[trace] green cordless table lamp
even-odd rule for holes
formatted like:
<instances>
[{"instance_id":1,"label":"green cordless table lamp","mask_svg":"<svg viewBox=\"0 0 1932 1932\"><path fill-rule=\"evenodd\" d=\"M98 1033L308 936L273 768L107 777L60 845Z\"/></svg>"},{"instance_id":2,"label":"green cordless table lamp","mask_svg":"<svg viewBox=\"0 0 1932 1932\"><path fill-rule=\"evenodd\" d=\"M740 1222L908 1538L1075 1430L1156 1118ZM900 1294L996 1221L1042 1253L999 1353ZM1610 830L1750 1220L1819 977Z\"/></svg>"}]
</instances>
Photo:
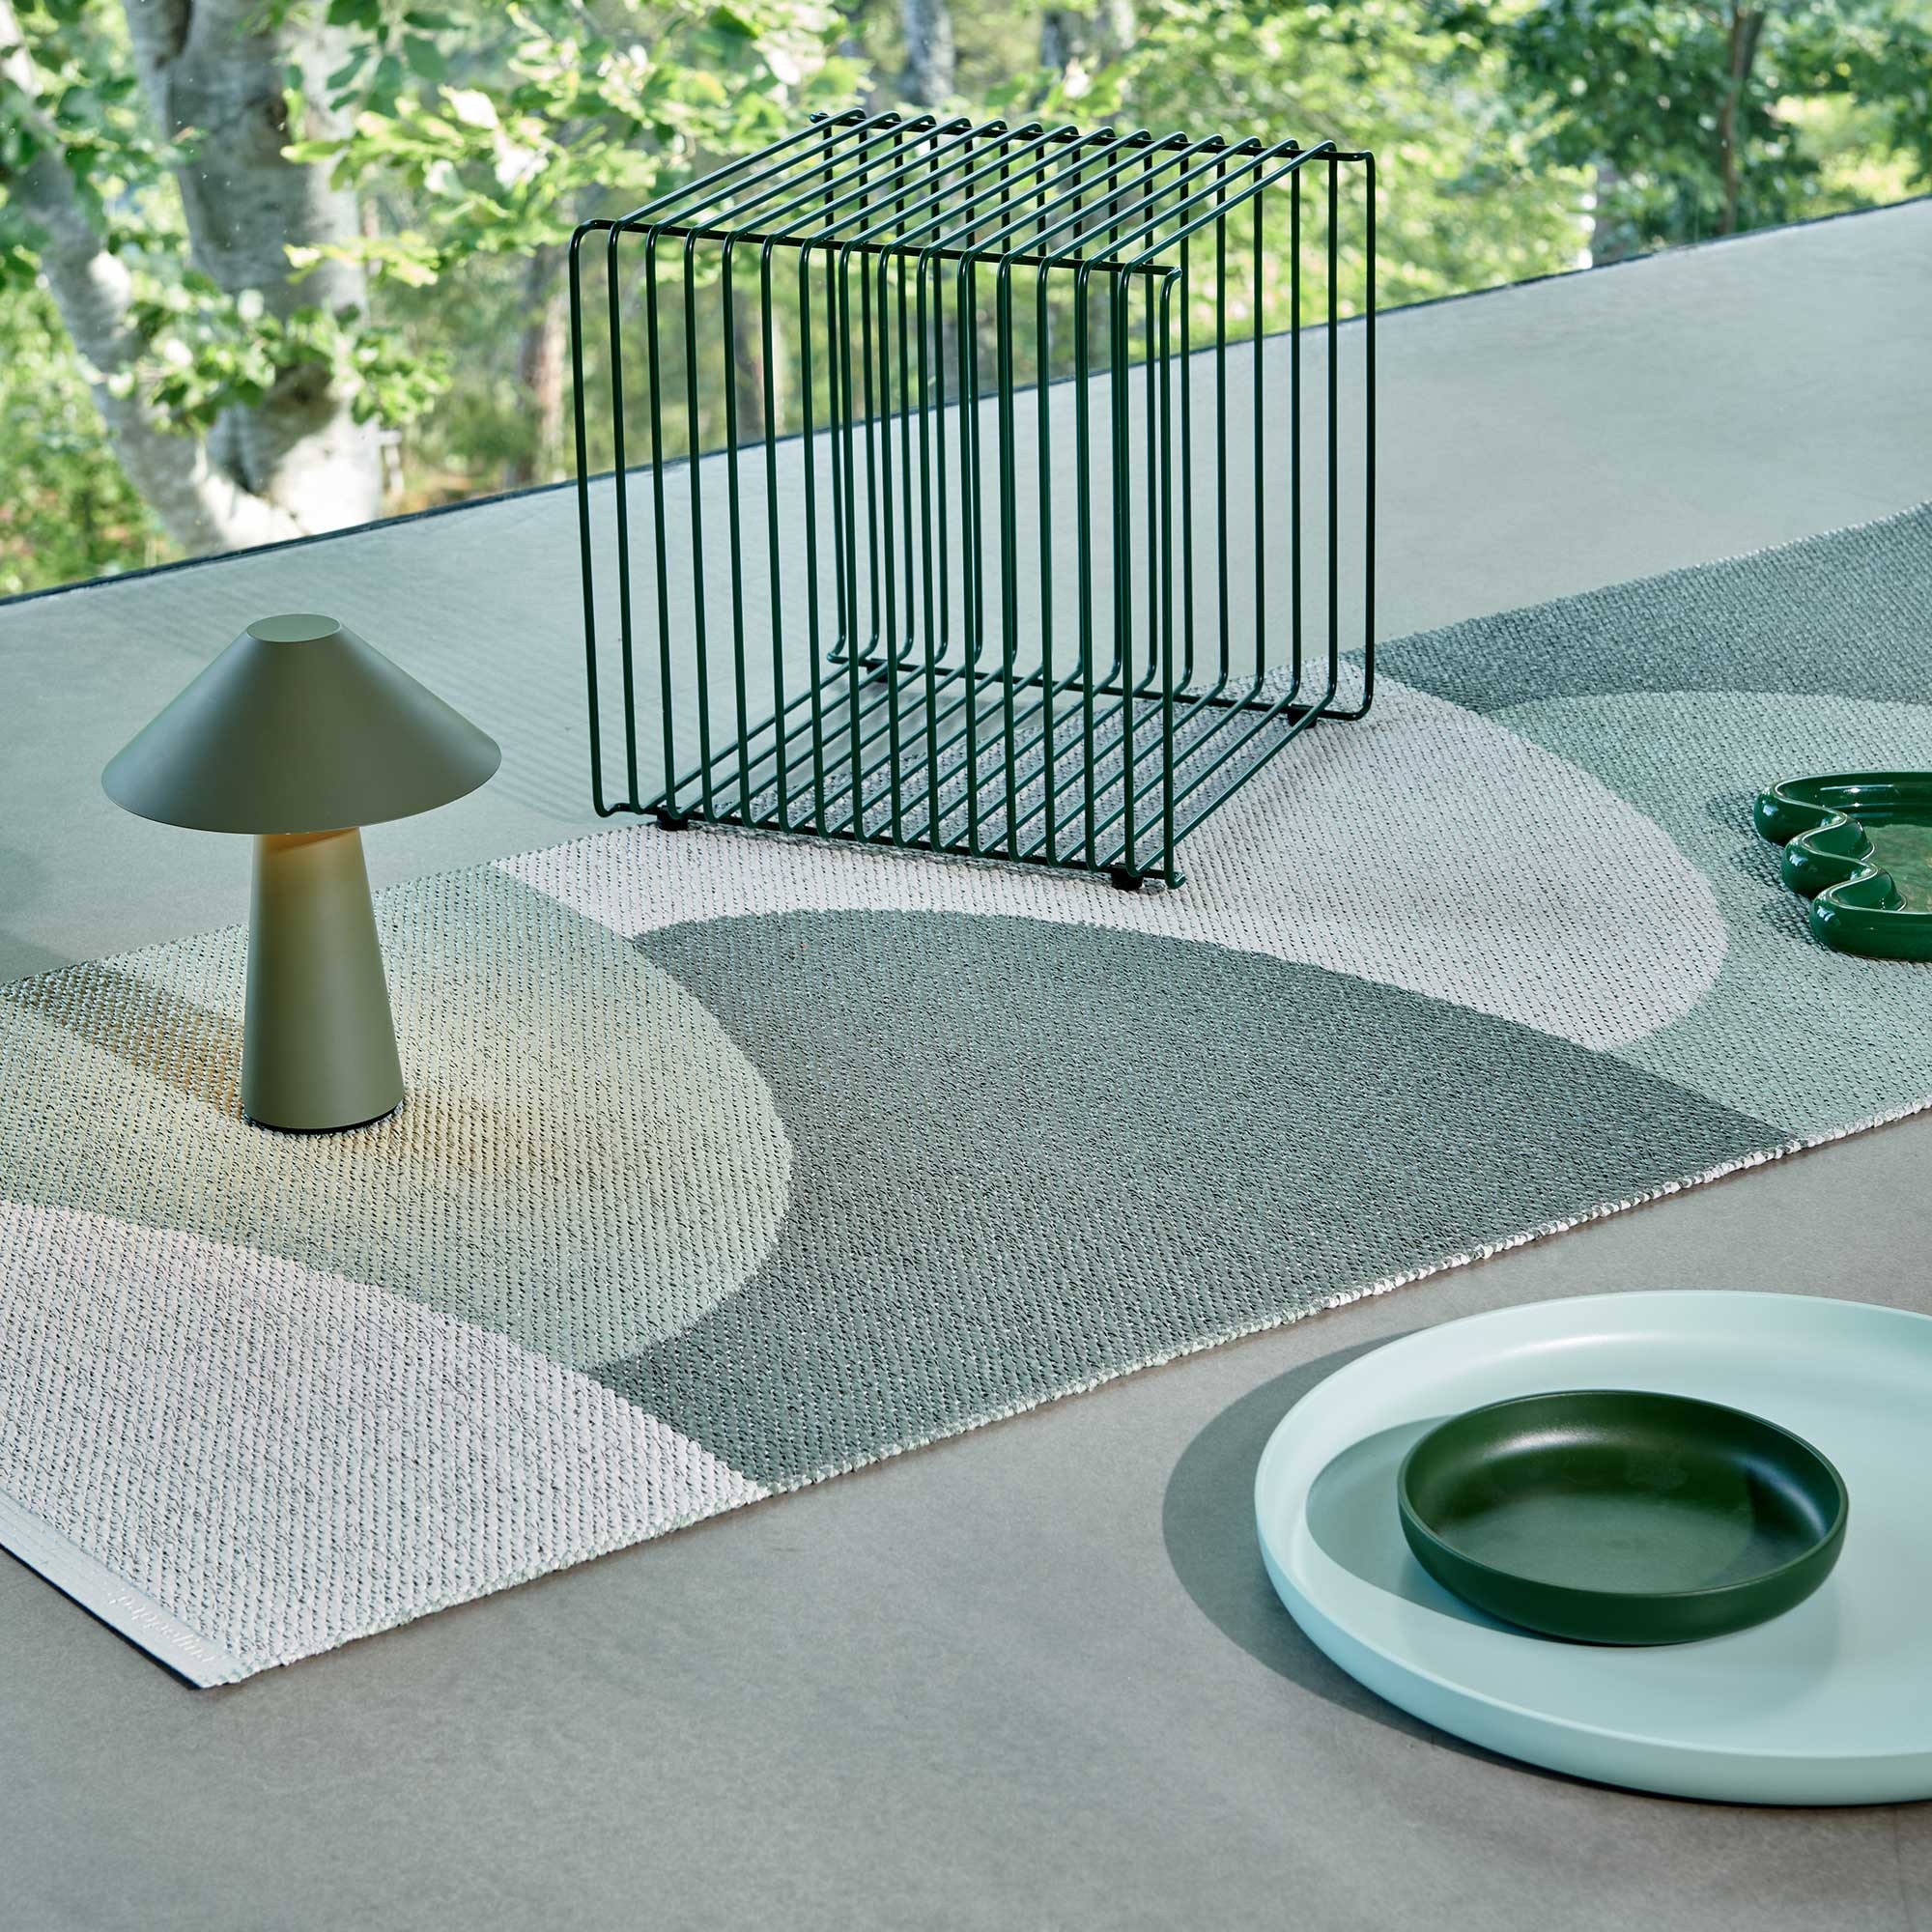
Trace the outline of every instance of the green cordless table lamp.
<instances>
[{"instance_id":1,"label":"green cordless table lamp","mask_svg":"<svg viewBox=\"0 0 1932 1932\"><path fill-rule=\"evenodd\" d=\"M496 773L501 754L496 742L333 617L299 612L254 622L106 765L101 781L110 799L138 815L186 828L255 835L242 1094L242 1112L256 1123L295 1131L335 1131L379 1120L402 1103L404 1088L358 828L422 811L468 794Z\"/></svg>"}]
</instances>

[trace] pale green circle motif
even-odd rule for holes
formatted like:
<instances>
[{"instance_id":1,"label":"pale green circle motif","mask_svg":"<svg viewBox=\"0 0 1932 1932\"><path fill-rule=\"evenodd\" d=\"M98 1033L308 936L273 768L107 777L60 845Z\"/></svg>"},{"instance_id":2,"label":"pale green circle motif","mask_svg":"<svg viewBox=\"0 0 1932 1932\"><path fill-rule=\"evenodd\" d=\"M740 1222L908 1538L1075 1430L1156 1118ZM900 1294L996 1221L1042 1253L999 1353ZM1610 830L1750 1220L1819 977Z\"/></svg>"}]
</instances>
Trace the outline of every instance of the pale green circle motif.
<instances>
[{"instance_id":1,"label":"pale green circle motif","mask_svg":"<svg viewBox=\"0 0 1932 1932\"><path fill-rule=\"evenodd\" d=\"M237 928L30 981L0 1001L0 1108L30 1122L38 1095L60 1094L61 1131L36 1136L31 1159L9 1158L11 1194L233 1242L392 1292L504 1335L566 1366L588 1366L670 1338L744 1284L768 1252L788 1205L792 1152L769 1086L701 1003L622 939L492 867L413 882L381 896L379 914L409 1097L396 1117L344 1135L284 1135L246 1124L235 1101L246 944Z\"/></svg>"}]
</instances>

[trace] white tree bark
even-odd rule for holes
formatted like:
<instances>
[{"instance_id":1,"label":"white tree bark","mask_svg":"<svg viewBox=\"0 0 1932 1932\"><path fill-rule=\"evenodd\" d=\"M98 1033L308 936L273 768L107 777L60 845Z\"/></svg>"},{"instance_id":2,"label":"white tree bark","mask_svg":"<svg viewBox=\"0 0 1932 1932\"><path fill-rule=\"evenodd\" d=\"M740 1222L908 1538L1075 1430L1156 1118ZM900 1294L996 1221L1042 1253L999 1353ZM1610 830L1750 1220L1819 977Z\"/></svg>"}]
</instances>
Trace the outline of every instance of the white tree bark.
<instances>
[{"instance_id":1,"label":"white tree bark","mask_svg":"<svg viewBox=\"0 0 1932 1932\"><path fill-rule=\"evenodd\" d=\"M955 91L956 62L953 27L949 0L901 0L901 23L905 53L900 92L909 103L922 106L944 105Z\"/></svg>"},{"instance_id":2,"label":"white tree bark","mask_svg":"<svg viewBox=\"0 0 1932 1932\"><path fill-rule=\"evenodd\" d=\"M131 370L142 348L129 320L132 288L126 265L102 245L48 128L37 158L8 179L8 190L45 234L41 266L69 331L95 373L95 399L131 482L185 549L195 552L237 548L367 520L381 511L381 456L373 429L354 423L326 368L288 370L260 407L230 411L208 440L174 434L140 395L109 381ZM125 0L142 82L163 133L196 128L198 156L177 171L194 262L227 293L259 290L268 312L284 317L299 306L363 305L361 270L331 262L298 286L291 282L285 244L347 240L355 233L355 197L329 187L323 170L292 166L279 153L288 140L281 85L285 67L297 66L311 99L320 98L322 75L341 59L340 36L318 30L251 33L252 0ZM0 75L36 102L39 84L10 0L0 0Z\"/></svg>"},{"instance_id":3,"label":"white tree bark","mask_svg":"<svg viewBox=\"0 0 1932 1932\"><path fill-rule=\"evenodd\" d=\"M1604 266L1623 259L1629 252L1627 233L1614 219L1610 211L1612 199L1621 180L1620 172L1612 162L1600 161L1595 165L1587 237L1586 253L1589 266Z\"/></svg>"},{"instance_id":4,"label":"white tree bark","mask_svg":"<svg viewBox=\"0 0 1932 1932\"><path fill-rule=\"evenodd\" d=\"M1100 0L1093 13L1059 7L1046 7L1041 15L1040 66L1063 79L1076 60L1093 67L1102 67L1122 57L1133 46L1138 31L1134 0Z\"/></svg>"}]
</instances>

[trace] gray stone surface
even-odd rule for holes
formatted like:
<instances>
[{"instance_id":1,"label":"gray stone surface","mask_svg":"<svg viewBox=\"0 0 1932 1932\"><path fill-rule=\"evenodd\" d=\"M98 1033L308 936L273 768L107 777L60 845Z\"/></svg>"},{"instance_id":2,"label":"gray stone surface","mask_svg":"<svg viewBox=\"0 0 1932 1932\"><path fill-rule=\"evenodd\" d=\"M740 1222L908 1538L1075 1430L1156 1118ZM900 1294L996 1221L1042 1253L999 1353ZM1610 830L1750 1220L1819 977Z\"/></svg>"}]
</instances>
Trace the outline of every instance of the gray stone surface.
<instances>
[{"instance_id":1,"label":"gray stone surface","mask_svg":"<svg viewBox=\"0 0 1932 1932\"><path fill-rule=\"evenodd\" d=\"M189 1693L17 1564L0 1559L0 1924L43 1928L692 1926L1223 1926L1569 1928L1921 1928L1932 1921L1932 1808L1776 1813L1657 1801L1553 1778L1461 1748L1390 1712L1333 1671L1273 1608L1247 1533L1246 1480L1262 1436L1295 1393L1350 1350L1459 1313L1545 1295L1689 1284L1838 1293L1926 1309L1932 1122L1915 1122L1758 1171L1453 1275L1205 1355L215 1693ZM1927 491L1932 206L1922 205L1413 313L1386 328L1384 629L1401 633L1898 511ZM505 739L505 775L471 802L370 838L381 880L565 836L581 808L554 497L543 497L0 611L0 972L12 974L229 921L242 903L239 849L119 818L92 787L102 759L248 616L323 602L353 582L359 626Z\"/></svg>"}]
</instances>

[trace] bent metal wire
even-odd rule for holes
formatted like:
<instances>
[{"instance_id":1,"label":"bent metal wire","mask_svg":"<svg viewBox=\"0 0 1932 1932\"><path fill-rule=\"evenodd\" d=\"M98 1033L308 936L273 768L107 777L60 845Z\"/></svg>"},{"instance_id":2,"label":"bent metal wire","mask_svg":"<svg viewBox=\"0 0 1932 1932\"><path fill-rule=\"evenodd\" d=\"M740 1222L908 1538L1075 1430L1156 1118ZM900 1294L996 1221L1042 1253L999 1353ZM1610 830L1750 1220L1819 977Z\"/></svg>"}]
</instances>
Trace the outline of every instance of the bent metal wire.
<instances>
[{"instance_id":1,"label":"bent metal wire","mask_svg":"<svg viewBox=\"0 0 1932 1932\"><path fill-rule=\"evenodd\" d=\"M593 794L598 813L650 812L670 829L704 821L1105 872L1122 888L1179 883L1183 838L1317 720L1359 719L1372 703L1375 460L1374 156L1338 147L852 111L825 118L620 217L582 223L570 245L570 310ZM610 796L608 643L613 572L623 791ZM1341 327L1342 221L1358 213L1359 323ZM1348 456L1361 476L1344 495L1343 344L1361 358ZM602 256L608 335L586 355L584 280ZM1359 576L1359 667L1341 639L1344 551ZM626 410L625 361L640 336L646 369L639 422ZM592 477L592 439L611 465L609 495ZM1304 253L1319 294L1304 317ZM656 727L639 729L654 685ZM626 469L640 437L649 466Z\"/></svg>"}]
</instances>

